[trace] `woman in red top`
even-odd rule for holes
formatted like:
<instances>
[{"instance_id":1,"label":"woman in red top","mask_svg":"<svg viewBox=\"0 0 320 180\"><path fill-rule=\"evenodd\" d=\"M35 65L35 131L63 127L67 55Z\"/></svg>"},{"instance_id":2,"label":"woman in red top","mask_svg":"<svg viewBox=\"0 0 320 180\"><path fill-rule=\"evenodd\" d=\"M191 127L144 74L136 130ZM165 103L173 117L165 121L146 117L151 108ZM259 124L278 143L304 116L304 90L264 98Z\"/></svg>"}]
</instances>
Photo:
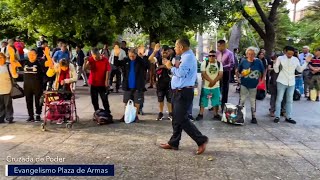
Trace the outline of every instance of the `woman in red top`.
<instances>
[{"instance_id":1,"label":"woman in red top","mask_svg":"<svg viewBox=\"0 0 320 180\"><path fill-rule=\"evenodd\" d=\"M101 55L98 48L93 48L91 51L92 56L88 57L85 59L84 68L85 72L88 68L90 71L89 80L88 80L90 87L90 91L92 103L95 111L99 110L98 95L100 95L100 97L103 103L104 108L110 115L111 113L110 108L108 100L108 95L109 81L108 81L111 68L109 61L106 57Z\"/></svg>"}]
</instances>

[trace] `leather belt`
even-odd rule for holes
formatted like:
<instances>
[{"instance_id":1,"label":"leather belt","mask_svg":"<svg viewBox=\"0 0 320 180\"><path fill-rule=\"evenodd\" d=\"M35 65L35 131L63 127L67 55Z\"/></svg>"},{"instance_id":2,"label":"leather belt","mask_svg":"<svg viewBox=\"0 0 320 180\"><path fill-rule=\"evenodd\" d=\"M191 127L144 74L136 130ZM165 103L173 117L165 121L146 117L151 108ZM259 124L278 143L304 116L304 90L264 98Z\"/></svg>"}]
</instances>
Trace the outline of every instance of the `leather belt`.
<instances>
[{"instance_id":1,"label":"leather belt","mask_svg":"<svg viewBox=\"0 0 320 180\"><path fill-rule=\"evenodd\" d=\"M175 93L180 92L184 89L192 89L196 86L186 86L186 87L174 89L172 89L172 92Z\"/></svg>"}]
</instances>

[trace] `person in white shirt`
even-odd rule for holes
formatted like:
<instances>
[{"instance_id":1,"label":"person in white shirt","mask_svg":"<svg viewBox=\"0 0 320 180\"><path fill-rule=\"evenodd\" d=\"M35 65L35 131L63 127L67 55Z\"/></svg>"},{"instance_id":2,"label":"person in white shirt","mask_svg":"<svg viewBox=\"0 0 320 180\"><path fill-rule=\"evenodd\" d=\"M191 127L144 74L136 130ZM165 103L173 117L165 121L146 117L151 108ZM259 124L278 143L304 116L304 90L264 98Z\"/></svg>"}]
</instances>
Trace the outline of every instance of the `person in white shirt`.
<instances>
[{"instance_id":1,"label":"person in white shirt","mask_svg":"<svg viewBox=\"0 0 320 180\"><path fill-rule=\"evenodd\" d=\"M309 92L310 76L309 77L310 73L310 69L307 67L303 72L302 74L304 83L304 93L306 98L310 97L309 96ZM312 55L309 51L310 51L310 48L307 46L303 46L302 53L299 54L299 58L301 66L303 63L304 65L305 60L307 56Z\"/></svg>"},{"instance_id":2,"label":"person in white shirt","mask_svg":"<svg viewBox=\"0 0 320 180\"><path fill-rule=\"evenodd\" d=\"M114 44L114 48L111 52L109 59L109 61L111 65L112 70L110 76L110 80L109 84L110 86L110 90L113 91L113 85L112 87L113 81L114 76L116 76L116 93L120 92L119 91L120 86L121 82L121 71L120 67L119 67L117 62L115 62L115 57L114 59L115 54L115 50L118 51L120 51L120 53L118 57L118 60L121 61L125 58L127 57L126 54L126 52L122 49L120 48L120 44L119 42L115 42Z\"/></svg>"},{"instance_id":3,"label":"person in white shirt","mask_svg":"<svg viewBox=\"0 0 320 180\"><path fill-rule=\"evenodd\" d=\"M0 48L1 51L0 52L6 54L7 50L7 41L5 40L4 39L1 43L1 50Z\"/></svg>"},{"instance_id":4,"label":"person in white shirt","mask_svg":"<svg viewBox=\"0 0 320 180\"><path fill-rule=\"evenodd\" d=\"M290 46L287 46L286 50L285 55L281 56L278 57L276 61L274 61L274 71L279 74L277 80L277 91L276 110L276 114L275 112L276 117L274 120L275 123L279 123L280 119L280 117L281 103L285 92L286 90L286 121L293 124L296 124L296 121L293 120L291 116L292 116L292 112L293 96L295 88L295 69L299 72L301 72L306 68L308 64L311 60L312 56L307 56L304 63L301 67L299 59L293 56L294 54L294 48Z\"/></svg>"}]
</instances>

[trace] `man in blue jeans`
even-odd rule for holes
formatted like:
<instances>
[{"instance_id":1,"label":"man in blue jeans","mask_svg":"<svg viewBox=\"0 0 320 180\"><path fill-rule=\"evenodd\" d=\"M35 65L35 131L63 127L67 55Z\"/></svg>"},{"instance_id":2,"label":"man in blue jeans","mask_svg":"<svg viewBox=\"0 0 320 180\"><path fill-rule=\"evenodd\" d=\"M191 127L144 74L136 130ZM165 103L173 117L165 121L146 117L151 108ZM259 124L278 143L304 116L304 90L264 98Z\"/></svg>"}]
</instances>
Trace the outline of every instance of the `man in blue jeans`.
<instances>
[{"instance_id":1,"label":"man in blue jeans","mask_svg":"<svg viewBox=\"0 0 320 180\"><path fill-rule=\"evenodd\" d=\"M279 74L277 80L277 91L276 110L276 114L275 112L276 117L274 120L275 123L279 123L280 119L281 103L282 102L285 91L286 91L286 121L293 124L296 124L296 121L293 120L291 116L292 116L292 112L293 96L295 88L295 69L299 72L303 72L303 71L311 60L313 56L307 56L306 60L302 66L301 67L299 59L293 56L294 54L294 48L290 46L288 46L285 51L285 55L278 57L276 61L274 61L274 71Z\"/></svg>"}]
</instances>

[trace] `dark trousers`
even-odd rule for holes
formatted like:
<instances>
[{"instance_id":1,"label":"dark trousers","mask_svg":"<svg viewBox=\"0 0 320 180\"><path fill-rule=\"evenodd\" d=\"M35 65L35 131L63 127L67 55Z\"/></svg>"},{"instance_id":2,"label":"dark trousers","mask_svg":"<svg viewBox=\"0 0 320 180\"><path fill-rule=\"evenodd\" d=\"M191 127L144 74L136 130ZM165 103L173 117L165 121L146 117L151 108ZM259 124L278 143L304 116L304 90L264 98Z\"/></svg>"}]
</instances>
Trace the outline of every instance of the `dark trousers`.
<instances>
[{"instance_id":1,"label":"dark trousers","mask_svg":"<svg viewBox=\"0 0 320 180\"><path fill-rule=\"evenodd\" d=\"M37 115L41 115L42 110L42 106L40 103L40 99L43 93L43 86L42 88L43 83L41 82L36 82L32 84L25 84L24 89L25 96L27 107L29 117L33 117L34 115L34 106L33 102L35 103L36 113Z\"/></svg>"},{"instance_id":2,"label":"dark trousers","mask_svg":"<svg viewBox=\"0 0 320 180\"><path fill-rule=\"evenodd\" d=\"M227 71L223 71L223 77L221 82L220 80L220 86L222 93L221 106L222 110L223 110L225 103L229 102L228 101L228 94L229 88L230 78L231 72L226 70Z\"/></svg>"},{"instance_id":3,"label":"dark trousers","mask_svg":"<svg viewBox=\"0 0 320 180\"><path fill-rule=\"evenodd\" d=\"M113 83L113 79L115 75L116 77L116 89L119 89L120 88L121 80L121 72L119 68L115 69L114 69L111 71L109 83L111 87Z\"/></svg>"},{"instance_id":4,"label":"dark trousers","mask_svg":"<svg viewBox=\"0 0 320 180\"><path fill-rule=\"evenodd\" d=\"M193 100L194 95L193 93L193 89L191 88L185 88L180 91L176 92L174 92L172 97L173 113L173 119L172 123L173 129L173 134L171 138L168 143L170 146L174 147L178 147L181 137L182 130L184 130L197 144L199 146L206 142L209 139L201 133L193 123L189 120L188 115L188 109Z\"/></svg>"},{"instance_id":5,"label":"dark trousers","mask_svg":"<svg viewBox=\"0 0 320 180\"><path fill-rule=\"evenodd\" d=\"M108 99L107 91L106 87L102 86L91 86L90 89L91 98L94 109L96 112L99 108L99 103L98 96L99 94L102 101L104 109L109 113L111 113L109 104Z\"/></svg>"},{"instance_id":6,"label":"dark trousers","mask_svg":"<svg viewBox=\"0 0 320 180\"><path fill-rule=\"evenodd\" d=\"M14 112L13 110L12 99L10 95L11 94L3 94L5 95L0 95L0 122L4 122L5 119L9 121L13 120L13 112Z\"/></svg>"}]
</instances>

